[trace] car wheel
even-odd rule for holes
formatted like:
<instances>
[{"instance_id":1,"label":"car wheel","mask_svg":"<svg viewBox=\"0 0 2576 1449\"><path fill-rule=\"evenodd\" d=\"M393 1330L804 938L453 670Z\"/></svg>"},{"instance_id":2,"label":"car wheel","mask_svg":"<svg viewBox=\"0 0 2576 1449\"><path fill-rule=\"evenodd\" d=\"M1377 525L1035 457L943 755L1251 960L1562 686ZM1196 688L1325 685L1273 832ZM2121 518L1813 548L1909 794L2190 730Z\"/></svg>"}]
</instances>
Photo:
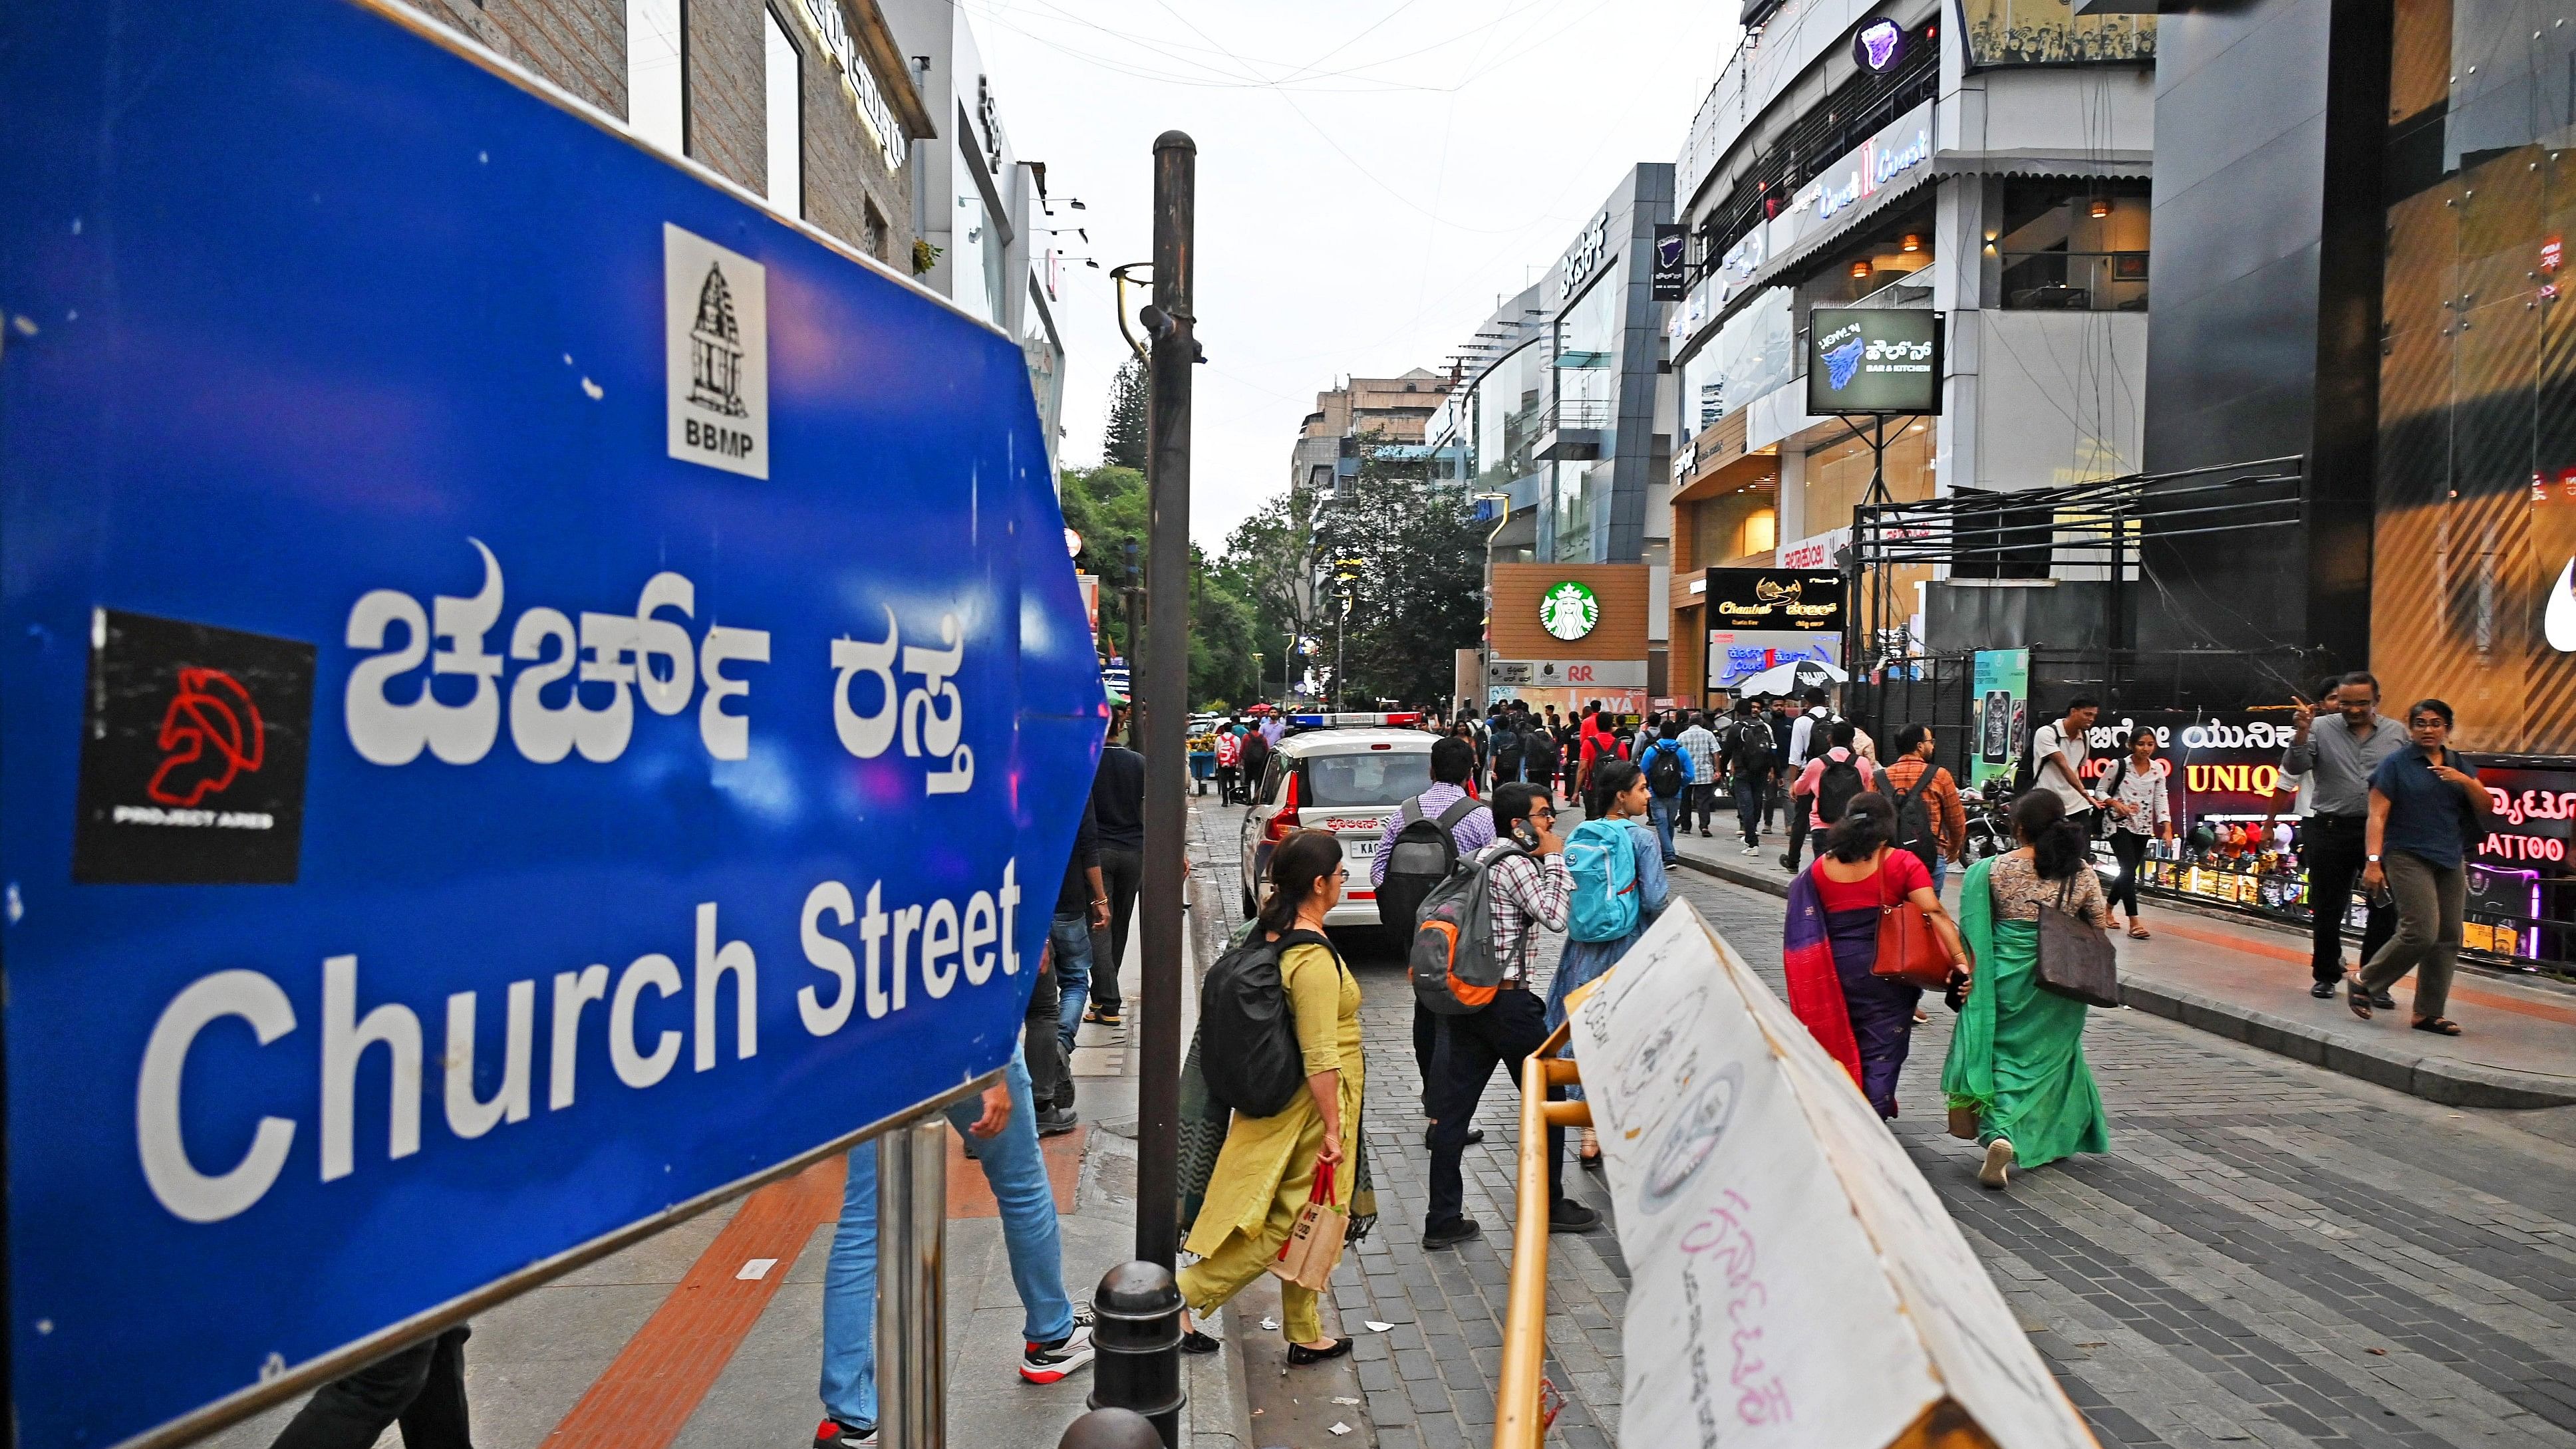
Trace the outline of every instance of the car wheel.
<instances>
[{"instance_id":1,"label":"car wheel","mask_svg":"<svg viewBox=\"0 0 2576 1449\"><path fill-rule=\"evenodd\" d=\"M1244 887L1241 892L1241 896L1244 919L1248 920L1258 915L1258 903L1249 887Z\"/></svg>"}]
</instances>

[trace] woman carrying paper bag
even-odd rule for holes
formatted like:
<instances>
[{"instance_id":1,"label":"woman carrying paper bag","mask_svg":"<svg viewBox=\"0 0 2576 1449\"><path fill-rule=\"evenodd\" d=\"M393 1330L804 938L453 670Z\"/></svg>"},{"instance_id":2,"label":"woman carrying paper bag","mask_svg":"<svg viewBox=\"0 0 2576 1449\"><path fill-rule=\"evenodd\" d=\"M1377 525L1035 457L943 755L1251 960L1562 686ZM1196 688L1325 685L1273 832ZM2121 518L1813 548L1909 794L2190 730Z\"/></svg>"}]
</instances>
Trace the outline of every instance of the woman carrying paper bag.
<instances>
[{"instance_id":1,"label":"woman carrying paper bag","mask_svg":"<svg viewBox=\"0 0 2576 1449\"><path fill-rule=\"evenodd\" d=\"M1266 1271L1280 1273L1283 1329L1291 1366L1347 1354L1351 1341L1324 1336L1315 1287L1328 1279L1350 1206L1350 1172L1338 1169L1355 1156L1364 1080L1357 983L1328 946L1299 943L1286 951L1279 962L1309 1087L1270 1118L1234 1115L1185 1247L1202 1258L1177 1275L1190 1312L1209 1314ZM1300 829L1272 853L1271 890L1255 928L1274 938L1292 929L1322 933L1325 916L1341 898L1346 877L1339 842L1330 832ZM1185 1313L1184 1349L1204 1353L1216 1343L1192 1328ZM1282 1257L1303 1217L1309 1219L1292 1255Z\"/></svg>"}]
</instances>

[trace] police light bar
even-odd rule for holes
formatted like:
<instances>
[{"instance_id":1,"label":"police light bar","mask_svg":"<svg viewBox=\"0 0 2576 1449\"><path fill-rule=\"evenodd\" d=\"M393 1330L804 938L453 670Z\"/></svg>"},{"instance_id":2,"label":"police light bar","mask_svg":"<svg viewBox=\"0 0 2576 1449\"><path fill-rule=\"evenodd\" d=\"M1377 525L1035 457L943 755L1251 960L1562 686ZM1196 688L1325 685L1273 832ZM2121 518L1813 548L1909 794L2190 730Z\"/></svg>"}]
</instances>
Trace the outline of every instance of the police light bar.
<instances>
[{"instance_id":1,"label":"police light bar","mask_svg":"<svg viewBox=\"0 0 2576 1449\"><path fill-rule=\"evenodd\" d=\"M1293 728L1310 729L1343 726L1418 726L1424 717L1420 711L1404 712L1346 712L1294 714L1287 716L1287 723Z\"/></svg>"}]
</instances>

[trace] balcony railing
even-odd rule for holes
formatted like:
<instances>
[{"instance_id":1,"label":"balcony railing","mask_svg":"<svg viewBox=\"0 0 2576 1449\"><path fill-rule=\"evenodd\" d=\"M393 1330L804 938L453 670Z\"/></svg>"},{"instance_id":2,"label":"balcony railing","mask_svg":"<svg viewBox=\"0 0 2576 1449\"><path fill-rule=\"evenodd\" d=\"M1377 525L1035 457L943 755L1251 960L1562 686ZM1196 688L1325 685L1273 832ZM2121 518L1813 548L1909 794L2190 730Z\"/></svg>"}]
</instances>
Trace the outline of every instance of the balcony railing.
<instances>
[{"instance_id":1,"label":"balcony railing","mask_svg":"<svg viewBox=\"0 0 2576 1449\"><path fill-rule=\"evenodd\" d=\"M1542 416L1540 431L1544 433L1573 429L1605 429L1612 426L1611 402L1606 399L1563 397L1552 404Z\"/></svg>"},{"instance_id":2,"label":"balcony railing","mask_svg":"<svg viewBox=\"0 0 2576 1449\"><path fill-rule=\"evenodd\" d=\"M2148 253L2143 251L2113 252L2003 252L1999 289L2005 310L2145 311L2148 307Z\"/></svg>"}]
</instances>

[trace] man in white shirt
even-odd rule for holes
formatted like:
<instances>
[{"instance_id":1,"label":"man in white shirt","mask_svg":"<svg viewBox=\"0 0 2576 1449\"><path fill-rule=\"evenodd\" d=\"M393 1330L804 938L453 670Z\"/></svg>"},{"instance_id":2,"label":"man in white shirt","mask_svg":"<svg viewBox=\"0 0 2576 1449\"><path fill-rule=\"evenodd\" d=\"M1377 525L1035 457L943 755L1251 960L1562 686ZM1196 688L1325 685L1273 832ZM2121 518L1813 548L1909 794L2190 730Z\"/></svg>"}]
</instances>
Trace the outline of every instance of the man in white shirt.
<instances>
[{"instance_id":1,"label":"man in white shirt","mask_svg":"<svg viewBox=\"0 0 2576 1449\"><path fill-rule=\"evenodd\" d=\"M1828 705L1826 690L1812 685L1804 694L1807 708L1796 720L1791 730L1786 761L1788 778L1794 781L1810 759L1825 755L1835 717ZM1796 870L1809 829L1809 809L1793 802L1790 809L1788 848L1782 859L1784 869Z\"/></svg>"},{"instance_id":2,"label":"man in white shirt","mask_svg":"<svg viewBox=\"0 0 2576 1449\"><path fill-rule=\"evenodd\" d=\"M2090 829L2091 813L2106 802L2085 788L2081 771L2089 753L2088 732L2099 712L2099 700L2080 694L2071 701L2063 720L2041 726L2033 735L2032 750L2034 788L2045 788L2058 795L2065 808L2066 817Z\"/></svg>"}]
</instances>

